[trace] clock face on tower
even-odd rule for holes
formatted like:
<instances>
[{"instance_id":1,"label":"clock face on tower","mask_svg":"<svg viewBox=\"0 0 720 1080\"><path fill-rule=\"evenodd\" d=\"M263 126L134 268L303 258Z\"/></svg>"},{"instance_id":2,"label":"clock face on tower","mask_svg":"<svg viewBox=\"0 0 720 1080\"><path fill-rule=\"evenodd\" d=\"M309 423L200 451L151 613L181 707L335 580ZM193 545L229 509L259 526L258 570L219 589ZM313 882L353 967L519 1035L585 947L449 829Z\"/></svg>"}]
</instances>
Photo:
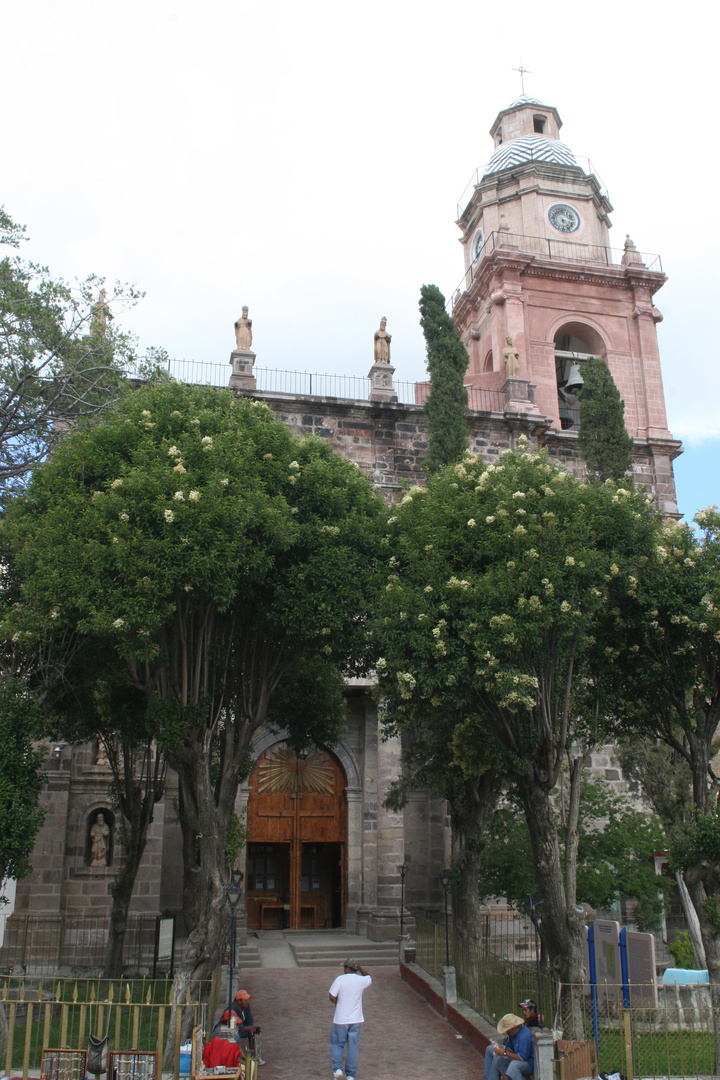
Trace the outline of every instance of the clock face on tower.
<instances>
[{"instance_id":1,"label":"clock face on tower","mask_svg":"<svg viewBox=\"0 0 720 1080\"><path fill-rule=\"evenodd\" d=\"M551 224L555 229L564 233L571 233L576 231L580 225L580 218L578 213L570 206L566 204L555 204L548 209L548 217Z\"/></svg>"},{"instance_id":2,"label":"clock face on tower","mask_svg":"<svg viewBox=\"0 0 720 1080\"><path fill-rule=\"evenodd\" d=\"M478 229L475 233L472 244L472 259L474 263L480 256L483 246L483 234L481 229Z\"/></svg>"}]
</instances>

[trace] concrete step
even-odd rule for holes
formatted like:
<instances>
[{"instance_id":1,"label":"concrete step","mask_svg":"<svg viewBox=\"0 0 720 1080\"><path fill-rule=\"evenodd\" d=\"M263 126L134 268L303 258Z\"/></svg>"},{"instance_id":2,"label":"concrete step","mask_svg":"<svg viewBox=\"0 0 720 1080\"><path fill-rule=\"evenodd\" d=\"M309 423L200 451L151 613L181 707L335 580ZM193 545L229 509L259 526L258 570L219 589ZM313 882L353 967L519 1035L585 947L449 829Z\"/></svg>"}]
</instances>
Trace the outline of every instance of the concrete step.
<instances>
[{"instance_id":1,"label":"concrete step","mask_svg":"<svg viewBox=\"0 0 720 1080\"><path fill-rule=\"evenodd\" d=\"M245 970L259 968L262 966L260 953L257 944L249 941L247 945L238 946L237 951L237 958L238 970Z\"/></svg>"},{"instance_id":2,"label":"concrete step","mask_svg":"<svg viewBox=\"0 0 720 1080\"><path fill-rule=\"evenodd\" d=\"M365 968L370 969L374 966L383 966L398 965L398 944L394 942L377 942L365 941L360 944L356 943L321 942L316 939L310 941L292 940L288 942L293 951L298 967L340 967L347 956L352 956Z\"/></svg>"}]
</instances>

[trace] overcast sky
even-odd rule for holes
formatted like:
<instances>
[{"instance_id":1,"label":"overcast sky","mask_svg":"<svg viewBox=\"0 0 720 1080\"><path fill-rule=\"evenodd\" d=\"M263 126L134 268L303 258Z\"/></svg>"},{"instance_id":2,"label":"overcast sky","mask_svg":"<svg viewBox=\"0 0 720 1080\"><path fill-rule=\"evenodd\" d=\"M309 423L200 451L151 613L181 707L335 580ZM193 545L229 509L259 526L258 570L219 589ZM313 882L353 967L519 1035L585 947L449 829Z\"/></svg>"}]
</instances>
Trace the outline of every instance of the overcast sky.
<instances>
[{"instance_id":1,"label":"overcast sky","mask_svg":"<svg viewBox=\"0 0 720 1080\"><path fill-rule=\"evenodd\" d=\"M525 91L559 108L563 139L577 155L590 157L614 204L612 245L621 248L627 231L641 250L660 253L669 280L655 299L665 318L659 329L670 428L687 446L676 467L680 507L687 513L720 500L720 367L717 362L718 252L717 131L717 6L708 4L676 5L609 0L601 6L565 3L369 0L353 5L335 2L132 0L110 5L77 0L5 2L3 15L4 147L0 201L32 236L23 251L70 280L93 271L138 285L146 298L121 320L146 345L164 346L175 358L227 364L241 307L250 305L258 367L366 375L371 364L373 332L386 314L398 380L424 377L424 348L417 311L419 287L432 281L449 296L463 275L455 204L474 170L489 160L491 121L520 94L519 63L528 68Z\"/></svg>"}]
</instances>

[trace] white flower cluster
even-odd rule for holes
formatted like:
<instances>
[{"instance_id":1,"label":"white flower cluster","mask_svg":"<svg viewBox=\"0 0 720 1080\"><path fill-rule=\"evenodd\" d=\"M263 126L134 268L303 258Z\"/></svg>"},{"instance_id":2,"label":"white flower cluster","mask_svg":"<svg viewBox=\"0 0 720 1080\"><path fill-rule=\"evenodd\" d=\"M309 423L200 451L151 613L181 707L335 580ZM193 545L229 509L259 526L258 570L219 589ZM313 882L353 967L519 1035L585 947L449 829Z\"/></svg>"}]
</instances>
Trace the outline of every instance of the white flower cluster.
<instances>
[{"instance_id":1,"label":"white flower cluster","mask_svg":"<svg viewBox=\"0 0 720 1080\"><path fill-rule=\"evenodd\" d=\"M448 588L455 588L465 590L470 587L470 582L464 579L459 579L453 575L446 583Z\"/></svg>"},{"instance_id":2,"label":"white flower cluster","mask_svg":"<svg viewBox=\"0 0 720 1080\"><path fill-rule=\"evenodd\" d=\"M398 682L401 697L406 700L410 698L416 685L416 680L412 674L408 672L398 672L396 677Z\"/></svg>"}]
</instances>

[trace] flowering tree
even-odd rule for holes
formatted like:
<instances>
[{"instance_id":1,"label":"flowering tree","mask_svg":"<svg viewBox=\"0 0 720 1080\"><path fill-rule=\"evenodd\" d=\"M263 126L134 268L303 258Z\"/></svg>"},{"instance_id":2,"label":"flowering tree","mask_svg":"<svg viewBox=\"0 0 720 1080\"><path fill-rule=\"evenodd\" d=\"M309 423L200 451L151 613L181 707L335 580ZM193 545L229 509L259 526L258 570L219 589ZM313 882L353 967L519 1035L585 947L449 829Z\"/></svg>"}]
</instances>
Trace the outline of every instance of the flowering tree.
<instances>
[{"instance_id":1,"label":"flowering tree","mask_svg":"<svg viewBox=\"0 0 720 1080\"><path fill-rule=\"evenodd\" d=\"M125 684L146 698L179 779L179 808L184 844L184 915L192 930L178 981L178 992L208 976L222 957L228 923L225 902L227 829L255 731L271 716L272 701L305 660L314 680L321 665L361 671L366 635L364 621L372 579L377 525L385 512L381 500L357 469L319 440L297 440L266 406L211 388L191 388L168 382L131 394L97 426L70 432L51 461L36 472L26 495L11 508L5 527L24 588L20 606L12 609L5 628L27 648L50 641L57 628L70 627L78 639L111 646L123 668Z\"/></svg>"},{"instance_id":2,"label":"flowering tree","mask_svg":"<svg viewBox=\"0 0 720 1080\"><path fill-rule=\"evenodd\" d=\"M683 824L678 821L672 844L672 856L676 869L681 870L699 920L706 961L712 983L720 987L720 782L711 765L720 731L720 514L715 507L698 512L694 520L705 534L696 537L692 527L670 521L664 526L659 543L653 546L645 572L625 604L632 639L621 673L625 677L626 711L642 733L661 740L690 768L693 811L692 820ZM717 1051L720 1060L720 1028Z\"/></svg>"},{"instance_id":3,"label":"flowering tree","mask_svg":"<svg viewBox=\"0 0 720 1080\"><path fill-rule=\"evenodd\" d=\"M626 486L581 484L542 453L508 453L494 466L470 457L432 478L426 491L412 488L393 515L389 573L377 625L378 649L383 654L377 665L391 728L411 731L419 718L439 726L453 724L452 746L456 762L469 776L500 768L515 785L527 821L543 910L541 934L553 973L564 983L581 983L584 919L577 901L578 814L583 768L592 747L606 737L611 724L611 699L606 694L605 670L614 662L612 595L620 582L636 581L656 526L654 513L645 499ZM570 763L563 854L552 804L563 763Z\"/></svg>"}]
</instances>

